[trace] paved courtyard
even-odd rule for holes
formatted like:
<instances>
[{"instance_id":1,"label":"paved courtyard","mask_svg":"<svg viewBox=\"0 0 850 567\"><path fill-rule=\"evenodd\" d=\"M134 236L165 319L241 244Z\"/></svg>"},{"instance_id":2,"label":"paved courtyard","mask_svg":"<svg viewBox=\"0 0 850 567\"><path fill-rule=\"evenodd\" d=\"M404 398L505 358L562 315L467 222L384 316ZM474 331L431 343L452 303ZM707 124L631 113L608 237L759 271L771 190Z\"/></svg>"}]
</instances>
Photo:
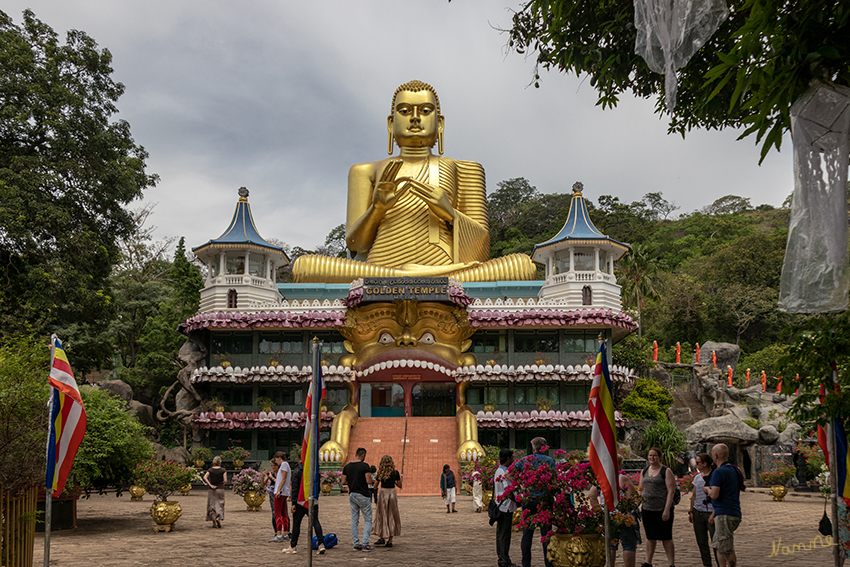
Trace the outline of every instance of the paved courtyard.
<instances>
[{"instance_id":1,"label":"paved courtyard","mask_svg":"<svg viewBox=\"0 0 850 567\"><path fill-rule=\"evenodd\" d=\"M53 532L50 564L60 567L143 566L180 566L213 564L219 567L238 567L306 564L305 545L300 545L302 553L292 556L280 553L285 544L266 543L272 533L268 503L263 504L263 512L247 512L242 498L227 493L226 514L222 529L213 529L203 520L206 498L204 490L194 489L190 495L177 497L184 511L172 533L153 533L149 510L153 498L146 494L144 502L131 502L128 493L119 498L111 494L78 501L78 530ZM314 564L327 566L430 565L496 566L494 529L488 525L486 514L472 512L471 496L460 496L458 503L459 513L447 515L439 497L412 497L399 499L404 533L395 539L393 549L376 548L371 554L352 551L348 496L330 496L320 498L320 519L325 531L337 533L341 544L323 556L314 555ZM832 559L828 548L795 551L791 546L809 542L818 535L816 529L823 510L823 500L790 496L782 503L772 502L769 494L747 491L742 496L744 519L736 537L740 567L761 566L829 567ZM701 567L684 499L676 514L674 534L677 567ZM43 539L40 534L36 539L34 566L43 564ZM512 544L512 559L518 564L520 535L515 532ZM536 543L532 565L543 566L541 547ZM663 555L656 555L655 565L667 567ZM638 566L643 560L643 547L638 549ZM778 555L771 556L778 545Z\"/></svg>"}]
</instances>

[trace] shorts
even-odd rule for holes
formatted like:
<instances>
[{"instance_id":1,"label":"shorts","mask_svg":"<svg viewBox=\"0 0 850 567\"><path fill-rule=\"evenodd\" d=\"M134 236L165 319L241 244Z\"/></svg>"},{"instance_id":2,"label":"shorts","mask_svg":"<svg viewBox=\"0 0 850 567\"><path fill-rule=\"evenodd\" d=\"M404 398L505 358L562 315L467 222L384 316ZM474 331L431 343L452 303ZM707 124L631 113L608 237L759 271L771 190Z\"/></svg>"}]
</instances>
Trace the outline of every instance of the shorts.
<instances>
[{"instance_id":1,"label":"shorts","mask_svg":"<svg viewBox=\"0 0 850 567\"><path fill-rule=\"evenodd\" d=\"M642 516L646 538L649 540L664 541L672 540L672 532L674 517L674 510L671 508L669 518L666 522L662 520L663 515L663 511L653 511L642 509Z\"/></svg>"},{"instance_id":2,"label":"shorts","mask_svg":"<svg viewBox=\"0 0 850 567\"><path fill-rule=\"evenodd\" d=\"M456 502L456 487L451 487L446 490L445 502L446 506Z\"/></svg>"},{"instance_id":3,"label":"shorts","mask_svg":"<svg viewBox=\"0 0 850 567\"><path fill-rule=\"evenodd\" d=\"M741 522L741 517L726 515L715 516L715 534L712 542L712 546L719 555L728 555L734 553L734 543L733 534Z\"/></svg>"},{"instance_id":4,"label":"shorts","mask_svg":"<svg viewBox=\"0 0 850 567\"><path fill-rule=\"evenodd\" d=\"M626 551L636 551L637 544L641 542L639 530L639 524L635 524L633 527L623 528L619 535L619 543L615 545L612 543L611 548L615 550L622 544L623 550Z\"/></svg>"}]
</instances>

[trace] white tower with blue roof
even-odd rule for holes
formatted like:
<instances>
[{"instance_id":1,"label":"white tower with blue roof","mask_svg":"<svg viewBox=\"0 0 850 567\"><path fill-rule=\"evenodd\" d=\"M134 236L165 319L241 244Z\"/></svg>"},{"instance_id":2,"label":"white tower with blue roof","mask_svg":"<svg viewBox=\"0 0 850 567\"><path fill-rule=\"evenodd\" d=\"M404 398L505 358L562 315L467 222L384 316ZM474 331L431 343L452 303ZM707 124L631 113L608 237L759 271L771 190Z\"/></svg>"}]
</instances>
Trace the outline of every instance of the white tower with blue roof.
<instances>
[{"instance_id":1,"label":"white tower with blue roof","mask_svg":"<svg viewBox=\"0 0 850 567\"><path fill-rule=\"evenodd\" d=\"M193 249L193 253L207 266L207 277L204 288L200 292L200 313L229 310L247 311L257 306L281 300L276 281L276 274L278 267L289 265L290 259L282 248L271 244L261 237L254 223L248 201L248 191L244 186L238 190L239 198L231 223L221 236Z\"/></svg>"},{"instance_id":2,"label":"white tower with blue roof","mask_svg":"<svg viewBox=\"0 0 850 567\"><path fill-rule=\"evenodd\" d=\"M532 261L545 267L545 282L538 295L539 299L553 301L564 300L570 309L588 308L621 311L622 305L619 286L614 273L614 264L629 251L630 247L603 234L595 227L589 216L582 192L583 184L577 181L573 186L573 194L567 219L563 228L551 239L535 246L532 255Z\"/></svg>"}]
</instances>

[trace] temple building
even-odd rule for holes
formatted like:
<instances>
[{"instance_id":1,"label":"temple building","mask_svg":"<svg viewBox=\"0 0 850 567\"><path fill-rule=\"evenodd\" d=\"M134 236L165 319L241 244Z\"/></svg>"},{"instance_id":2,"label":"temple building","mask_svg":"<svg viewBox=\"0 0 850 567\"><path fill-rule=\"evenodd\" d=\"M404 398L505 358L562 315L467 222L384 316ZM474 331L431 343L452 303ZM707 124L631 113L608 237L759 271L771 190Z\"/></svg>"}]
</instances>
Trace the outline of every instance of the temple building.
<instances>
[{"instance_id":1,"label":"temple building","mask_svg":"<svg viewBox=\"0 0 850 567\"><path fill-rule=\"evenodd\" d=\"M478 163L442 157L444 120L434 89L414 80L396 89L388 130L390 153L397 143L400 155L350 168L346 241L350 257L300 256L293 265L293 283L275 283L277 269L290 263L285 252L262 239L251 216L247 190L241 189L233 219L222 236L193 250L208 269L199 311L180 326L207 358L191 370L191 384L205 400L194 417L195 442L221 450L238 443L251 451L253 459L266 460L277 450L289 451L303 439L305 399L312 372L311 345L315 336L321 343L321 370L328 392L321 418L320 460L324 469L341 468L359 446L368 449L367 462L377 462L383 454L406 460L405 495L435 494L440 465L478 459L487 444L528 450L531 438L544 435L553 448L587 449L590 434L589 391L600 338L611 347L637 327L622 309L614 268L629 247L600 233L589 218L580 183L576 183L564 229L526 254L489 259L489 233L483 169ZM622 383L635 379L630 369L610 366L611 380ZM535 279L539 265L543 267L545 280Z\"/></svg>"}]
</instances>

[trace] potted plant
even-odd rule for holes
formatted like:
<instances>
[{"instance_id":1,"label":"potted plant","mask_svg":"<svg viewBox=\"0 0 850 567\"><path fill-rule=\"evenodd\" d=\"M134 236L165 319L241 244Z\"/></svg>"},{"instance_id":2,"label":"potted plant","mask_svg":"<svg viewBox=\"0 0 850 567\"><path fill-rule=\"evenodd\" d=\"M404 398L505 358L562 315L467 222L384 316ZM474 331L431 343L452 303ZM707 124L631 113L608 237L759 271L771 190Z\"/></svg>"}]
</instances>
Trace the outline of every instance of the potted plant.
<instances>
[{"instance_id":1,"label":"potted plant","mask_svg":"<svg viewBox=\"0 0 850 567\"><path fill-rule=\"evenodd\" d=\"M161 460L151 459L138 464L134 473L135 483L157 498L151 507L150 514L156 524L153 528L155 532L168 532L173 529L173 525L182 514L182 510L178 502L168 501L168 497L192 481L195 474L195 470L170 460Z\"/></svg>"},{"instance_id":2,"label":"potted plant","mask_svg":"<svg viewBox=\"0 0 850 567\"><path fill-rule=\"evenodd\" d=\"M537 502L537 512L531 515L527 509L518 523L519 529L549 527L550 533L543 532L543 537L548 540L548 558L553 565L564 567L572 564L571 557L577 550L587 558L586 566L601 567L605 564L605 545L601 534L604 528L604 521L601 508L593 509L584 493L598 483L589 463L570 464L564 457L566 452L556 451L555 456L560 460L553 466L543 462L533 469L524 458L514 462L509 469L509 476L514 480L508 487L504 496L523 506Z\"/></svg>"},{"instance_id":3,"label":"potted plant","mask_svg":"<svg viewBox=\"0 0 850 567\"><path fill-rule=\"evenodd\" d=\"M795 475L795 471L794 467L786 463L778 461L772 463L775 468L774 470L761 472L760 477L763 485L770 486L770 490L774 501L784 501L784 497L787 493L786 483Z\"/></svg>"},{"instance_id":4,"label":"potted plant","mask_svg":"<svg viewBox=\"0 0 850 567\"><path fill-rule=\"evenodd\" d=\"M212 458L212 452L210 448L204 447L196 447L192 449L192 453L193 463L198 470L203 470L207 461L210 461Z\"/></svg>"},{"instance_id":5,"label":"potted plant","mask_svg":"<svg viewBox=\"0 0 850 567\"><path fill-rule=\"evenodd\" d=\"M271 411L274 405L274 401L270 397L266 396L261 396L257 398L257 406L263 411L267 413Z\"/></svg>"},{"instance_id":6,"label":"potted plant","mask_svg":"<svg viewBox=\"0 0 850 567\"><path fill-rule=\"evenodd\" d=\"M587 460L588 456L586 452L579 449L564 453L563 457L570 465L575 464ZM556 452L560 457L561 451Z\"/></svg>"},{"instance_id":7,"label":"potted plant","mask_svg":"<svg viewBox=\"0 0 850 567\"><path fill-rule=\"evenodd\" d=\"M341 485L341 478L342 474L341 471L324 471L320 473L320 488L323 494L330 494L334 487Z\"/></svg>"},{"instance_id":8,"label":"potted plant","mask_svg":"<svg viewBox=\"0 0 850 567\"><path fill-rule=\"evenodd\" d=\"M543 397L536 397L535 403L539 411L549 411L554 403L553 401L547 398Z\"/></svg>"},{"instance_id":9,"label":"potted plant","mask_svg":"<svg viewBox=\"0 0 850 567\"><path fill-rule=\"evenodd\" d=\"M250 457L250 452L241 446L236 445L230 447L221 454L221 459L232 461L235 470L240 470L244 464L244 461Z\"/></svg>"},{"instance_id":10,"label":"potted plant","mask_svg":"<svg viewBox=\"0 0 850 567\"><path fill-rule=\"evenodd\" d=\"M262 503L265 499L265 494L262 483L262 474L251 468L246 468L233 477L232 484L233 492L238 495L242 496L247 506L247 511L260 511Z\"/></svg>"}]
</instances>

